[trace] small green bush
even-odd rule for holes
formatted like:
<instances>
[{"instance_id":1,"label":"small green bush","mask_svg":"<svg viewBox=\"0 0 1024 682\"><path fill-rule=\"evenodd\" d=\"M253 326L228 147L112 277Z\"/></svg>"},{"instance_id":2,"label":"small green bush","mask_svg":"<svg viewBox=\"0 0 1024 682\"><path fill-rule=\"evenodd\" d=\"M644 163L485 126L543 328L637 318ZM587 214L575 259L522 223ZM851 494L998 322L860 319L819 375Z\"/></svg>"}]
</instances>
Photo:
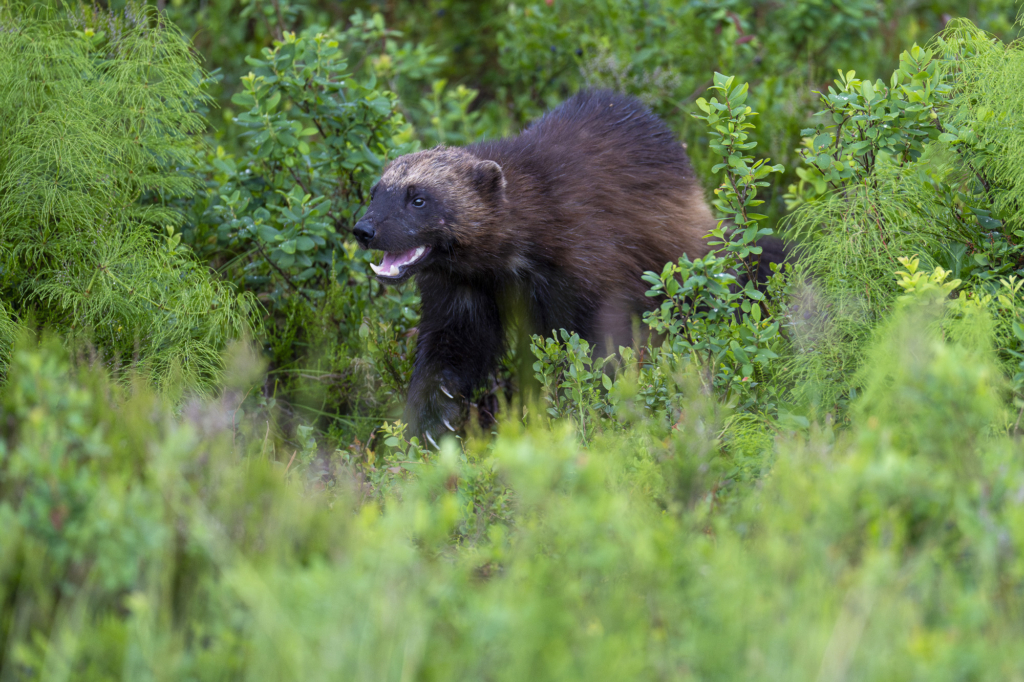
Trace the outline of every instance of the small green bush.
<instances>
[{"instance_id":1,"label":"small green bush","mask_svg":"<svg viewBox=\"0 0 1024 682\"><path fill-rule=\"evenodd\" d=\"M892 309L900 292L891 274L905 257L919 256L931 270L941 266L962 282L965 297L985 302L994 322L993 340L1000 365L1012 377L1019 365L1024 329L1021 325L1020 266L1020 218L1016 200L1019 171L1014 167L1013 109L1016 73L1021 67L1018 45L999 43L966 22L956 22L927 49L916 47L902 55L900 65L888 84L857 79L852 71L844 74L821 96L826 124L809 130L800 182L789 196L796 209L787 219L791 233L804 240L800 265L818 288L816 306L826 319L805 346L809 352L797 361L796 382L828 411L840 407L858 388L851 382L874 327ZM1020 396L1020 375L1012 387Z\"/></svg>"},{"instance_id":2,"label":"small green bush","mask_svg":"<svg viewBox=\"0 0 1024 682\"><path fill-rule=\"evenodd\" d=\"M0 366L9 360L15 322L29 319L54 328L76 343L95 346L110 363L130 365L161 382L174 377L193 387L209 386L220 374L220 353L229 339L252 335L256 300L218 280L179 241L183 217L169 202L197 190L197 179L181 171L197 157L204 121L195 109L204 98L198 61L178 31L153 12L135 7L121 16L81 12L70 26L68 18L15 4L0 13L0 37L0 167Z\"/></svg>"},{"instance_id":3,"label":"small green bush","mask_svg":"<svg viewBox=\"0 0 1024 682\"><path fill-rule=\"evenodd\" d=\"M208 197L191 205L192 223L184 232L186 242L244 290L256 295L267 308L265 349L272 368L266 392L291 412L294 424L345 415L333 424L342 438L367 437L366 418L382 414L404 390L411 364L410 328L415 325L418 298L413 287L385 290L368 269L371 253L359 250L349 232L368 199L368 191L387 159L415 148L413 141L399 142L408 132L394 93L378 87L376 75L355 76L347 61L365 48L365 43L387 35L378 18L359 22L348 32L309 30L296 35L288 31L257 57L248 58L252 71L241 79L242 88L231 100L241 110L234 120L241 130L241 152L236 155L219 148L206 162Z\"/></svg>"}]
</instances>

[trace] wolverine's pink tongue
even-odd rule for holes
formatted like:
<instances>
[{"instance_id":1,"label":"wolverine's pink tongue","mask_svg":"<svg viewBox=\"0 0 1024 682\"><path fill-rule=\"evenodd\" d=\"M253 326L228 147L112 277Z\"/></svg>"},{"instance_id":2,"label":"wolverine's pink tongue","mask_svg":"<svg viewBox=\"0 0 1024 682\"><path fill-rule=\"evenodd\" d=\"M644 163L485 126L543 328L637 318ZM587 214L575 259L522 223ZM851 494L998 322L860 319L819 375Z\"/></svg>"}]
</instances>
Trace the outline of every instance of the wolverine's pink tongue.
<instances>
[{"instance_id":1,"label":"wolverine's pink tongue","mask_svg":"<svg viewBox=\"0 0 1024 682\"><path fill-rule=\"evenodd\" d=\"M418 261L429 251L429 247L423 246L404 252L398 253L385 252L384 257L380 265L371 264L371 268L378 275L388 277L395 277L399 276L401 267L413 264Z\"/></svg>"}]
</instances>

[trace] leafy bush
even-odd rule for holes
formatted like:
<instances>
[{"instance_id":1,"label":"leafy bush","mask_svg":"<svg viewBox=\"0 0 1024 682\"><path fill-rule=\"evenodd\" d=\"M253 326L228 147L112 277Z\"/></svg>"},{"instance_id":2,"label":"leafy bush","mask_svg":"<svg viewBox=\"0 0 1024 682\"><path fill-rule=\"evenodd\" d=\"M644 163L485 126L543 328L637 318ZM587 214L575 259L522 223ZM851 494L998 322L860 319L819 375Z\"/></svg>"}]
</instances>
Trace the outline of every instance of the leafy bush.
<instances>
[{"instance_id":1,"label":"leafy bush","mask_svg":"<svg viewBox=\"0 0 1024 682\"><path fill-rule=\"evenodd\" d=\"M323 297L327 282L348 278L350 269L365 277L367 254L357 255L343 244L353 218L367 199L366 191L394 146L393 139L404 121L395 113L393 96L374 90L372 80L362 84L350 78L345 57L336 39L322 33L298 36L288 33L283 41L249 61L255 70L242 79L243 90L232 98L244 111L238 116L248 153L240 159L214 158L213 167L227 177L219 189L220 201L212 206L217 243L244 257L243 271L249 288L266 292L266 302L278 306L283 296L297 294L310 302Z\"/></svg>"},{"instance_id":2,"label":"leafy bush","mask_svg":"<svg viewBox=\"0 0 1024 682\"><path fill-rule=\"evenodd\" d=\"M589 343L577 334L561 329L554 338L544 339L534 335L530 350L538 359L533 365L537 379L546 392L545 399L550 405L547 409L548 416L558 420L573 419L583 442L587 443L595 430L595 421L612 413L612 407L603 398L601 388L609 389L613 386L610 376L601 371L611 358L595 358Z\"/></svg>"},{"instance_id":3,"label":"leafy bush","mask_svg":"<svg viewBox=\"0 0 1024 682\"><path fill-rule=\"evenodd\" d=\"M1019 364L1020 330L1019 258L1014 196L1016 171L1001 165L1013 156L1013 139L1005 132L1013 114L995 109L1014 96L1008 88L995 102L987 94L1012 82L1018 48L992 40L966 22L953 25L928 50L917 47L903 54L889 85L858 80L853 73L844 74L822 98L829 121L822 128L810 129L801 184L790 194L797 210L787 219L793 232L806 238L802 263L819 289L828 323L818 334L797 375L807 393L817 393L828 410L857 387L849 383L874 326L892 307L899 291L889 274L899 267L900 258L916 255L925 261L929 270L944 266L961 281L966 297L985 301L995 320L994 340L1004 369L1011 373ZM998 132L985 126L987 121L999 120Z\"/></svg>"},{"instance_id":4,"label":"leafy bush","mask_svg":"<svg viewBox=\"0 0 1024 682\"><path fill-rule=\"evenodd\" d=\"M748 152L756 147L756 142L748 141L748 131L755 126L749 120L758 114L746 105L748 86L716 72L712 88L722 99L696 100L702 113L694 116L707 122L711 150L722 159L712 170L724 172L724 180L717 190L714 205L723 217L709 236L709 244L719 249L694 262L684 255L677 264L667 263L661 274L645 273L644 280L653 285L647 295L666 297L659 308L644 316L652 330L666 335L674 353L690 357L702 376L707 393L716 389L728 403L734 392L749 394L742 407L749 408L757 401L749 386L761 385L766 362L778 357L774 350L779 323L762 319L763 293L757 288L762 250L757 240L772 234L772 229L758 226L767 216L751 211L765 202L757 197L758 187L768 187L767 176L783 171L782 165L771 166L766 158L755 160ZM741 289L734 273L741 272L746 278Z\"/></svg>"},{"instance_id":5,"label":"leafy bush","mask_svg":"<svg viewBox=\"0 0 1024 682\"><path fill-rule=\"evenodd\" d=\"M236 121L242 129L243 154L236 156L221 149L209 158L210 200L194 206L194 223L185 240L243 288L256 294L268 309L266 345L273 367L273 385L265 390L313 420L322 414L346 413L349 426L371 410L383 410L392 399L379 393L382 379L404 384L408 370L391 355L409 356L406 334L417 318L413 312L417 299L413 289L385 292L368 269L370 254L359 250L349 233L386 158L412 148L396 139L407 128L392 92L377 89L374 75L356 79L347 66L352 41L367 39L362 30L377 30L371 22L343 34L310 30L298 35L290 33L248 61L254 70L242 78L242 91L234 95L233 103L243 109ZM384 364L375 372L373 358ZM338 409L323 410L332 402ZM368 354L372 362L359 361Z\"/></svg>"},{"instance_id":6,"label":"leafy bush","mask_svg":"<svg viewBox=\"0 0 1024 682\"><path fill-rule=\"evenodd\" d=\"M688 358L699 371L705 391L719 393L727 403L735 396L744 396L743 407L753 407L758 401L758 388L769 361L779 357L773 349L778 343L779 322L762 318L762 308L756 298L751 305L749 294L753 289L738 289L734 275L724 269L727 259L710 253L705 258L692 261L684 257L677 264L667 263L660 276L650 272L644 278L653 284L649 295L666 297L660 308L644 316L652 330L664 334L673 353Z\"/></svg>"}]
</instances>

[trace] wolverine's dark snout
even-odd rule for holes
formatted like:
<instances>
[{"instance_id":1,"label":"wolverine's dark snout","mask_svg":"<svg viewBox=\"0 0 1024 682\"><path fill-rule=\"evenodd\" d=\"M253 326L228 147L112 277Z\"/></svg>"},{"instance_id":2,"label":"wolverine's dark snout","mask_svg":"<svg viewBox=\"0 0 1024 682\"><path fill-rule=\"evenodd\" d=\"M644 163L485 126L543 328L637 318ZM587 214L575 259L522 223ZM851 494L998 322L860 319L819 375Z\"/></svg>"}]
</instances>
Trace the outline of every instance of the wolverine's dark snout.
<instances>
[{"instance_id":1,"label":"wolverine's dark snout","mask_svg":"<svg viewBox=\"0 0 1024 682\"><path fill-rule=\"evenodd\" d=\"M360 245L365 249L369 249L369 243L374 237L376 233L372 223L369 219L364 218L357 222L352 231Z\"/></svg>"}]
</instances>

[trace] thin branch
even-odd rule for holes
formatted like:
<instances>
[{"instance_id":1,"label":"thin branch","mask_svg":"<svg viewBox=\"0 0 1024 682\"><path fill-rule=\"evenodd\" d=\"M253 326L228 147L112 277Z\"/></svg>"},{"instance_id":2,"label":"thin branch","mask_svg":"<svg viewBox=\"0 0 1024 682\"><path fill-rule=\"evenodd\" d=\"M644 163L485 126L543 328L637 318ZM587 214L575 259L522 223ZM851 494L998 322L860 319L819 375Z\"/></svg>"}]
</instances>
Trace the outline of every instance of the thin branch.
<instances>
[{"instance_id":1,"label":"thin branch","mask_svg":"<svg viewBox=\"0 0 1024 682\"><path fill-rule=\"evenodd\" d=\"M311 304L313 304L313 300L294 283L286 272L275 263L266 252L262 244L257 241L257 247L264 258L282 277L286 282L291 287Z\"/></svg>"},{"instance_id":2,"label":"thin branch","mask_svg":"<svg viewBox=\"0 0 1024 682\"><path fill-rule=\"evenodd\" d=\"M293 178L296 182L302 189L305 194L311 195L312 193L303 182L293 168L288 168L289 171Z\"/></svg>"},{"instance_id":3,"label":"thin branch","mask_svg":"<svg viewBox=\"0 0 1024 682\"><path fill-rule=\"evenodd\" d=\"M276 33L275 37L279 40L283 40L284 23L279 1L280 0L271 0L275 11L277 22Z\"/></svg>"}]
</instances>

